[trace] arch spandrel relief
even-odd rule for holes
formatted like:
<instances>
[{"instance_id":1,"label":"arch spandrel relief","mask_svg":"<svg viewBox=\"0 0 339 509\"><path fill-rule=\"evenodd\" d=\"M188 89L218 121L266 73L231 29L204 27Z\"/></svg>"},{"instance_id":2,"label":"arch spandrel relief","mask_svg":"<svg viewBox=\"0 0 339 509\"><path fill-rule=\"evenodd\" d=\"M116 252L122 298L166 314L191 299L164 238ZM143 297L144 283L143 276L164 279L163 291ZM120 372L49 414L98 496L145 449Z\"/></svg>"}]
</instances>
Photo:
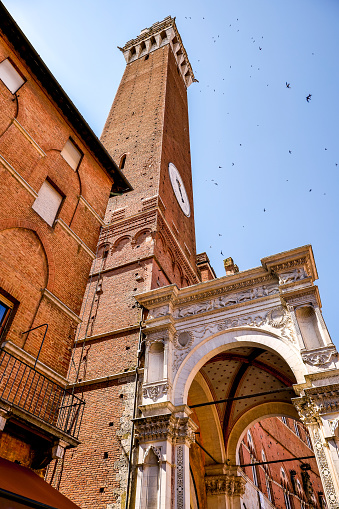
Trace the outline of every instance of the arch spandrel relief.
<instances>
[{"instance_id":1,"label":"arch spandrel relief","mask_svg":"<svg viewBox=\"0 0 339 509\"><path fill-rule=\"evenodd\" d=\"M337 507L333 494L339 487L337 463L333 455L338 442L339 380L338 353L331 340L321 313L321 304L318 289L314 284L317 274L311 247L307 246L262 260L262 267L239 273L178 290L175 285L151 291L138 297L139 303L148 310L148 318L144 324L145 344L145 374L143 388L143 404L140 408L146 422L162 415L173 416L177 419L190 419L198 428L198 435L190 434L190 439L176 451L176 441L171 437L173 455L183 456L178 489L181 493L189 481L189 448L192 441L203 441L211 455L205 462L207 507L230 507L241 499L243 490L236 490L237 495L231 495L228 490L216 490L219 481L226 487L232 477L235 483L243 484L242 475L235 463L237 444L244 431L251 423L269 415L289 415L300 418L307 425L314 444L319 448L319 436L325 449L315 454L329 507ZM159 380L148 380L148 373L157 373ZM216 497L224 497L222 505L215 506ZM152 439L148 435L148 442L157 446L157 438ZM152 347L155 341L161 341L162 348ZM179 500L183 507L189 507L183 498ZM161 351L164 355L159 363ZM158 367L150 369L153 363Z\"/></svg>"}]
</instances>

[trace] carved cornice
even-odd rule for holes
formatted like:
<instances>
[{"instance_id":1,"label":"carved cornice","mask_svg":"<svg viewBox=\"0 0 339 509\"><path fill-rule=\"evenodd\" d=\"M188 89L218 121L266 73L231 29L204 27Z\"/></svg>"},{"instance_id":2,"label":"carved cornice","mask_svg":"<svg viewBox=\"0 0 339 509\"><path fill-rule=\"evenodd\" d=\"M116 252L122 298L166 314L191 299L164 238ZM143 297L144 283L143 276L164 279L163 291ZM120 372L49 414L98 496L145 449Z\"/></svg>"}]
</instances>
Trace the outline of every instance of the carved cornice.
<instances>
[{"instance_id":1,"label":"carved cornice","mask_svg":"<svg viewBox=\"0 0 339 509\"><path fill-rule=\"evenodd\" d=\"M305 389L305 396L292 399L292 401L298 412L302 421L308 424L319 422L320 415L339 411L339 384L335 384L331 385L317 387L313 387L309 389Z\"/></svg>"},{"instance_id":2,"label":"carved cornice","mask_svg":"<svg viewBox=\"0 0 339 509\"><path fill-rule=\"evenodd\" d=\"M180 418L170 414L165 414L163 415L158 415L140 418L135 420L136 433L140 442L156 441L169 440L173 443L179 444L180 443L185 443L190 444L195 441L195 436L194 432L196 431L197 427L189 417Z\"/></svg>"},{"instance_id":3,"label":"carved cornice","mask_svg":"<svg viewBox=\"0 0 339 509\"><path fill-rule=\"evenodd\" d=\"M304 268L308 276L311 277L312 281L316 280L318 277L312 249L311 245L307 245L295 249L274 255L264 258L261 260L263 267L267 268L268 271L276 273L288 272L297 268Z\"/></svg>"},{"instance_id":4,"label":"carved cornice","mask_svg":"<svg viewBox=\"0 0 339 509\"><path fill-rule=\"evenodd\" d=\"M231 475L224 474L222 475L210 476L206 476L205 479L206 493L212 495L218 495L225 494L233 496L242 496L245 492L246 481L243 477Z\"/></svg>"},{"instance_id":5,"label":"carved cornice","mask_svg":"<svg viewBox=\"0 0 339 509\"><path fill-rule=\"evenodd\" d=\"M189 289L185 288L180 290L172 288L176 285L171 285L171 291L164 292L162 288L138 295L137 298L138 302L148 309L157 309L171 302L173 306L177 307L195 302L199 305L204 305L203 301L211 298L220 297L220 301L222 296L230 294L239 290L244 291L252 290L248 296L241 295L235 298L233 304L238 304L254 298L258 298L269 297L274 294L278 295L278 287L273 288L272 282L277 284L277 279L274 275L268 274L262 274L262 269L259 275L255 277L252 272L250 279L245 279L243 274L237 278L242 280L238 281L232 276L232 280L228 283L224 284L228 278L222 278L197 285ZM161 310L157 316L164 316ZM215 307L225 307L225 303ZM270 289L265 286L270 284ZM232 305L231 300L229 300L229 305ZM208 288L204 291L200 291L204 288Z\"/></svg>"}]
</instances>

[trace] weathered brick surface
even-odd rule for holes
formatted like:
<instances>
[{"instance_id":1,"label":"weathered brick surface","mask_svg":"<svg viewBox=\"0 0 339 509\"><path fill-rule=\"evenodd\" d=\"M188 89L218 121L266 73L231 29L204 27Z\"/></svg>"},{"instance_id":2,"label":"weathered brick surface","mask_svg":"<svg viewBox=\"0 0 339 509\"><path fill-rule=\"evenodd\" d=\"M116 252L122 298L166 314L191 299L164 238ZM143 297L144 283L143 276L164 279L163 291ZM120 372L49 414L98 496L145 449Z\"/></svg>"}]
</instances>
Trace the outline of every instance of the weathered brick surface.
<instances>
[{"instance_id":1,"label":"weathered brick surface","mask_svg":"<svg viewBox=\"0 0 339 509\"><path fill-rule=\"evenodd\" d=\"M102 378L135 368L137 360L138 333L137 326L142 315L133 296L150 289L174 283L179 287L198 282L195 260L195 241L186 89L169 45L152 52L147 60L142 58L127 65L101 138L106 147L117 162L126 154L124 172L133 187L133 191L121 197L111 197L106 212L106 220L111 224L100 235L98 255L92 266L92 275L87 288L87 300L83 305L84 321L79 332L79 338L88 338L84 348L81 341L75 350L75 366L80 362L79 378L82 382ZM132 412L131 402L134 396L134 383L125 384L117 380L95 385L84 385L86 405L79 446L65 461L61 487L62 492L84 508L106 508L108 503L115 509L123 503L126 487L127 460ZM190 201L191 215L188 219L180 209L171 186L168 171L168 163L172 161L181 173ZM77 482L86 483L86 491L79 493ZM130 400L126 403L124 393L127 386ZM115 432L107 425L108 421L114 422ZM104 451L109 452L109 460L103 460ZM74 382L75 370L70 369L70 377ZM134 330L118 331L135 325ZM99 493L100 487L104 487L104 493Z\"/></svg>"}]
</instances>

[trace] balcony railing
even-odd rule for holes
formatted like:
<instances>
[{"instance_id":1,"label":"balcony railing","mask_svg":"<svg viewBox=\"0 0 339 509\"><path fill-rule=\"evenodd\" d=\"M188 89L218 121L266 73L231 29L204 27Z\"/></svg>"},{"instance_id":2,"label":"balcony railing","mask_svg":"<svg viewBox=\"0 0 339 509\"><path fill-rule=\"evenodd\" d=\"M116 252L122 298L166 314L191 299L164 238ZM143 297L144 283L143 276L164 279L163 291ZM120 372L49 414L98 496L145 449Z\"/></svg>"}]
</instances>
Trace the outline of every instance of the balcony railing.
<instances>
[{"instance_id":1,"label":"balcony railing","mask_svg":"<svg viewBox=\"0 0 339 509\"><path fill-rule=\"evenodd\" d=\"M70 391L60 386L43 375L34 368L0 348L0 399L17 408L20 409L52 426L74 438L78 438L84 407L84 400L80 399Z\"/></svg>"}]
</instances>

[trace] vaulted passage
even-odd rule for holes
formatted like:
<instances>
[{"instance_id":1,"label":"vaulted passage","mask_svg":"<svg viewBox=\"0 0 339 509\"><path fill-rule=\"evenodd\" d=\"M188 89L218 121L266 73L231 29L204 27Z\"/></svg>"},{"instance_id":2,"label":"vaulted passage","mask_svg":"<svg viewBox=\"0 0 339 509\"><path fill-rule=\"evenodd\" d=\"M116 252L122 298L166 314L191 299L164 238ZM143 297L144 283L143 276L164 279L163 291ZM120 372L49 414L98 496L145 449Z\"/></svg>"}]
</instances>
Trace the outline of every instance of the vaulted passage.
<instances>
[{"instance_id":1,"label":"vaulted passage","mask_svg":"<svg viewBox=\"0 0 339 509\"><path fill-rule=\"evenodd\" d=\"M321 494L322 490L321 483L307 429L299 421L297 413L291 401L295 394L291 387L296 383L294 374L284 359L278 354L256 346L244 346L216 354L204 364L194 378L188 393L188 404L193 412L191 417L197 426L195 443L191 445L190 452L191 501L192 507L227 507L227 493L225 465L232 469L255 462L278 461L258 466L243 467L242 473L247 485L238 488L246 507L285 507L290 499L297 505ZM309 469L316 489L312 493L305 483L305 490L301 481L311 476L300 467ZM289 471L296 472L292 479ZM307 458L303 460L295 459L299 457ZM293 464L285 460L293 459ZM301 489L296 483L297 478Z\"/></svg>"}]
</instances>

